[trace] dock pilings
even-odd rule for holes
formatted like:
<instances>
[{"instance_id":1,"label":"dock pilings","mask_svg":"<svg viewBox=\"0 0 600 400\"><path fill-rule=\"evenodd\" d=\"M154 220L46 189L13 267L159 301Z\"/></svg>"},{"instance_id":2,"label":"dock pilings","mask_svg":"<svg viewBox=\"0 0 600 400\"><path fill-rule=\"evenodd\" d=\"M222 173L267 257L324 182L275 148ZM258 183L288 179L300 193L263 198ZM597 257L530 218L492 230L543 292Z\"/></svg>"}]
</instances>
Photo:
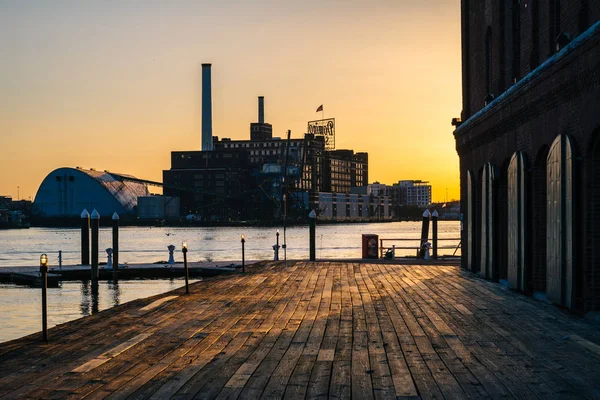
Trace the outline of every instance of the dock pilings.
<instances>
[{"instance_id":1,"label":"dock pilings","mask_svg":"<svg viewBox=\"0 0 600 400\"><path fill-rule=\"evenodd\" d=\"M434 260L437 259L438 241L438 215L437 210L434 210L432 214L432 237L433 253L432 257Z\"/></svg>"},{"instance_id":2,"label":"dock pilings","mask_svg":"<svg viewBox=\"0 0 600 400\"><path fill-rule=\"evenodd\" d=\"M81 212L81 265L90 265L90 239L89 235L90 227L90 215L86 208Z\"/></svg>"},{"instance_id":3,"label":"dock pilings","mask_svg":"<svg viewBox=\"0 0 600 400\"><path fill-rule=\"evenodd\" d=\"M118 270L119 254L119 215L115 212L112 217L112 234L113 264L113 268L116 272Z\"/></svg>"},{"instance_id":4,"label":"dock pilings","mask_svg":"<svg viewBox=\"0 0 600 400\"><path fill-rule=\"evenodd\" d=\"M91 278L92 282L97 282L99 278L98 256L99 246L99 232L100 214L94 209L91 215Z\"/></svg>"}]
</instances>

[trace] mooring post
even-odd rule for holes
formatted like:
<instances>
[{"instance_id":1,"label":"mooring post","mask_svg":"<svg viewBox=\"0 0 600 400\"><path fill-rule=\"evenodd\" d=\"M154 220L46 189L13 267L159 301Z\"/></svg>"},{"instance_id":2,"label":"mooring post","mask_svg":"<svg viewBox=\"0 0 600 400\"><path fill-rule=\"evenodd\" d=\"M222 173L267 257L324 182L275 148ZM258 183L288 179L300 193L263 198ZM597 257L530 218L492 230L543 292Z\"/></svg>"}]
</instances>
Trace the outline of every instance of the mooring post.
<instances>
[{"instance_id":1,"label":"mooring post","mask_svg":"<svg viewBox=\"0 0 600 400\"><path fill-rule=\"evenodd\" d=\"M174 258L174 251L176 247L175 246L171 244L172 245L168 245L167 248L169 252L168 264L173 264L175 263Z\"/></svg>"},{"instance_id":2,"label":"mooring post","mask_svg":"<svg viewBox=\"0 0 600 400\"><path fill-rule=\"evenodd\" d=\"M424 259L425 255L425 249L424 244L428 241L429 225L429 219L431 215L429 210L427 209L423 212L422 229L420 247L420 258Z\"/></svg>"},{"instance_id":3,"label":"mooring post","mask_svg":"<svg viewBox=\"0 0 600 400\"><path fill-rule=\"evenodd\" d=\"M432 214L432 228L433 260L437 259L438 241L438 215L437 210L434 210Z\"/></svg>"},{"instance_id":4,"label":"mooring post","mask_svg":"<svg viewBox=\"0 0 600 400\"><path fill-rule=\"evenodd\" d=\"M97 282L99 278L98 258L99 246L99 230L100 214L94 209L91 215L91 274L91 278L92 282Z\"/></svg>"},{"instance_id":5,"label":"mooring post","mask_svg":"<svg viewBox=\"0 0 600 400\"><path fill-rule=\"evenodd\" d=\"M90 225L90 215L85 208L81 214L81 265L90 265L90 250L89 245Z\"/></svg>"},{"instance_id":6,"label":"mooring post","mask_svg":"<svg viewBox=\"0 0 600 400\"><path fill-rule=\"evenodd\" d=\"M115 212L112 217L112 238L113 260L113 270L118 270L119 254L119 215Z\"/></svg>"},{"instance_id":7,"label":"mooring post","mask_svg":"<svg viewBox=\"0 0 600 400\"><path fill-rule=\"evenodd\" d=\"M42 339L44 342L48 342L47 329L47 285L48 263L48 258L46 254L42 254L40 257L40 267L42 294Z\"/></svg>"},{"instance_id":8,"label":"mooring post","mask_svg":"<svg viewBox=\"0 0 600 400\"><path fill-rule=\"evenodd\" d=\"M113 258L112 257L113 253L113 249L111 248L106 248L105 250L107 254L107 257L106 268L111 268L113 267L112 262Z\"/></svg>"},{"instance_id":9,"label":"mooring post","mask_svg":"<svg viewBox=\"0 0 600 400\"><path fill-rule=\"evenodd\" d=\"M316 213L314 209L308 215L309 219L310 253L310 261L316 261Z\"/></svg>"}]
</instances>

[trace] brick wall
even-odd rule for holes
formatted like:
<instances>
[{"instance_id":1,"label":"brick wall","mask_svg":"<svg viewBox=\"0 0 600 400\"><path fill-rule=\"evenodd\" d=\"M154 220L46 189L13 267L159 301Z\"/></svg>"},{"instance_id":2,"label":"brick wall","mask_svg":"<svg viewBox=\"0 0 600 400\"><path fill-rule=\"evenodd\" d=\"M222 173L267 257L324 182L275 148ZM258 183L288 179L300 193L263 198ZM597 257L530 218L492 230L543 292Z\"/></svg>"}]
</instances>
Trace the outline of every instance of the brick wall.
<instances>
[{"instance_id":1,"label":"brick wall","mask_svg":"<svg viewBox=\"0 0 600 400\"><path fill-rule=\"evenodd\" d=\"M515 75L513 68L517 63L518 79L520 79L555 53L555 41L559 33L564 32L574 37L580 34L600 18L600 0L500 0L496 1L462 0L462 15L463 91L463 121L484 107L484 99L488 95L486 67L486 32L490 26L493 39L492 44L493 63L492 70L492 92L497 97L513 84ZM513 19L513 10L517 10L518 18ZM515 32L520 32L515 42Z\"/></svg>"},{"instance_id":2,"label":"brick wall","mask_svg":"<svg viewBox=\"0 0 600 400\"><path fill-rule=\"evenodd\" d=\"M486 162L490 162L498 169L497 216L494 250L500 278L505 277L507 256L506 225L507 196L506 191L506 167L514 151L523 151L529 164L526 175L527 189L526 198L528 214L526 239L530 247L528 254L528 283L532 291L544 291L546 275L546 171L545 162L548 148L558 134L567 134L573 139L575 155L575 186L574 219L576 307L584 311L600 309L600 250L596 249L600 244L600 188L600 174L598 164L593 162L592 135L600 126L600 35L589 41L511 95L498 102L485 114L459 127L455 133L457 151L460 157L461 179L461 197L466 200L466 170L472 171L474 179L475 223L475 265L479 260L481 201L481 169ZM482 74L473 73L470 79L472 90L468 93L474 99L482 95ZM464 218L463 243L467 243L467 203L461 202ZM484 1L477 4L469 1L469 12L482 11ZM544 2L540 2L539 16L541 29L543 18ZM545 58L544 45L540 34L540 58ZM572 19L576 13L561 11L561 15ZM475 107L477 101L473 100L470 106L476 111L481 106ZM591 209L593 214L590 221L586 210ZM479 58L474 54L470 59L474 63ZM472 70L481 70L471 65ZM469 41L473 41L470 30ZM571 27L566 21L564 26ZM529 57L526 64L530 67Z\"/></svg>"}]
</instances>

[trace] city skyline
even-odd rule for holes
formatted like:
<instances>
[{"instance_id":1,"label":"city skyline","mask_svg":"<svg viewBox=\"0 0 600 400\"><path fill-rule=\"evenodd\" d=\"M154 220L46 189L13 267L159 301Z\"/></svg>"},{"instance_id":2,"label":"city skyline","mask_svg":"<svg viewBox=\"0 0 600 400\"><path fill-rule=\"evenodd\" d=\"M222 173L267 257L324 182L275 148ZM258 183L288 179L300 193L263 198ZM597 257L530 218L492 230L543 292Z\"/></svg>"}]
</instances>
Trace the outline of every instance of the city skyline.
<instances>
[{"instance_id":1,"label":"city skyline","mask_svg":"<svg viewBox=\"0 0 600 400\"><path fill-rule=\"evenodd\" d=\"M306 132L306 122L322 116L314 111L323 103L325 117L337 118L336 147L369 153L370 180L390 184L402 179L423 179L433 184L433 201L441 201L459 198L458 163L450 119L461 114L460 33L459 1L442 0L434 7L408 1L381 1L369 4L359 1L326 1L285 4L263 0L250 5L231 0L214 5L207 2L179 2L165 6L158 2L129 2L117 5L102 2L2 3L0 17L5 35L0 35L0 46L7 57L0 74L4 93L0 98L0 144L4 153L0 163L0 194L23 198L34 197L41 181L50 171L63 166L105 169L159 182L163 171L169 167L171 150L200 150L201 62L213 64L213 135L235 139L249 139L249 124L256 121L256 96L264 94L266 121L272 124L274 136L283 137L289 128L295 138Z\"/></svg>"}]
</instances>

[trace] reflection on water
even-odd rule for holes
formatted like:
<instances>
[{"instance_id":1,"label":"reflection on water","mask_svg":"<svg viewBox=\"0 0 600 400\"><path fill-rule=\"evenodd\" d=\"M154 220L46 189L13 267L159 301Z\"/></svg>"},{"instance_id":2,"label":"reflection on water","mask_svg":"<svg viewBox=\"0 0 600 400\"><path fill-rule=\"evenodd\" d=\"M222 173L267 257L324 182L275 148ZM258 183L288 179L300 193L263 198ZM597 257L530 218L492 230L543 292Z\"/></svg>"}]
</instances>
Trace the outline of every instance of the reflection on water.
<instances>
[{"instance_id":1,"label":"reflection on water","mask_svg":"<svg viewBox=\"0 0 600 400\"><path fill-rule=\"evenodd\" d=\"M183 261L180 249L181 241L185 239L189 244L189 261L239 261L241 257L240 236L244 232L246 240L246 259L253 260L272 259L277 227L230 227L208 228L159 227L155 228L139 227L121 227L120 232L120 263L142 263L159 261L168 259L167 245L176 245L175 261ZM62 250L64 264L76 264L80 262L80 234L78 229L32 228L24 230L0 230L0 267L25 266L37 266L41 252L50 256L50 266L58 266L58 251ZM380 238L420 238L421 222L395 222L393 223L381 223L317 225L317 258L361 258L361 234L378 234ZM287 245L287 256L291 259L308 259L308 226L286 228L285 236ZM439 221L439 237L459 238L460 234L460 221ZM105 248L112 247L111 228L101 228L99 237L100 261L106 261ZM444 242L443 246L456 246L460 240ZM280 245L283 245L284 235L283 230L280 226ZM414 252L405 252L412 256ZM403 253L399 248L396 253ZM446 253L453 253L448 249Z\"/></svg>"},{"instance_id":2,"label":"reflection on water","mask_svg":"<svg viewBox=\"0 0 600 400\"><path fill-rule=\"evenodd\" d=\"M86 316L90 315L90 300L91 294L89 288L89 280L85 280L81 282L81 297L80 306L81 314L82 316Z\"/></svg>"},{"instance_id":3,"label":"reflection on water","mask_svg":"<svg viewBox=\"0 0 600 400\"><path fill-rule=\"evenodd\" d=\"M184 279L173 279L169 280L153 280L101 281L94 287L89 280L83 281L63 282L60 288L48 288L48 327L84 317L139 298L143 298L170 291L185 285ZM37 332L41 331L41 289L0 283L0 342L11 340Z\"/></svg>"},{"instance_id":4,"label":"reflection on water","mask_svg":"<svg viewBox=\"0 0 600 400\"><path fill-rule=\"evenodd\" d=\"M121 294L119 284L117 280L113 280L115 281L108 281L108 287L109 291L111 294L112 302L113 306L118 306L120 303L120 296Z\"/></svg>"}]
</instances>

